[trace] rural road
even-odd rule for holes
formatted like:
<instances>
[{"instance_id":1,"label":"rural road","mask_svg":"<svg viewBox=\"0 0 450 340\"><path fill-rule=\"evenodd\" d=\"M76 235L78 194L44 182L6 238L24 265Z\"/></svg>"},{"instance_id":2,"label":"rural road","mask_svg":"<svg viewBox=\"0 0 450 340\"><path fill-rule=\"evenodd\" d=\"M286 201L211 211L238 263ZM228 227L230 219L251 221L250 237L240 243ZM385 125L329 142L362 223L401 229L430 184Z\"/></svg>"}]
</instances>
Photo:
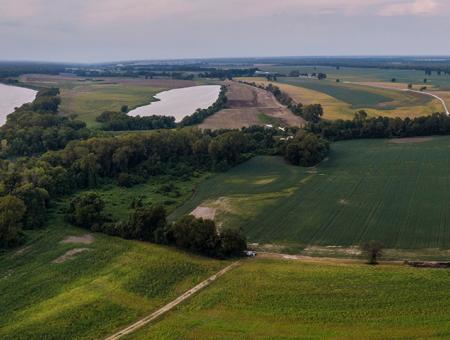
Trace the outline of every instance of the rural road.
<instances>
[{"instance_id":1,"label":"rural road","mask_svg":"<svg viewBox=\"0 0 450 340\"><path fill-rule=\"evenodd\" d=\"M432 93L423 91L412 90L408 89L409 90L403 90L405 91L417 93L430 96L435 98L439 100L442 104L445 110L445 113L448 115L450 115L450 113L447 106L446 102L440 97Z\"/></svg>"},{"instance_id":2,"label":"rural road","mask_svg":"<svg viewBox=\"0 0 450 340\"><path fill-rule=\"evenodd\" d=\"M112 335L105 339L108 340L113 340L118 339L133 332L142 327L153 321L162 315L166 313L190 297L197 292L201 290L206 287L229 271L238 266L241 262L236 261L200 283L177 298L156 311L131 325Z\"/></svg>"}]
</instances>

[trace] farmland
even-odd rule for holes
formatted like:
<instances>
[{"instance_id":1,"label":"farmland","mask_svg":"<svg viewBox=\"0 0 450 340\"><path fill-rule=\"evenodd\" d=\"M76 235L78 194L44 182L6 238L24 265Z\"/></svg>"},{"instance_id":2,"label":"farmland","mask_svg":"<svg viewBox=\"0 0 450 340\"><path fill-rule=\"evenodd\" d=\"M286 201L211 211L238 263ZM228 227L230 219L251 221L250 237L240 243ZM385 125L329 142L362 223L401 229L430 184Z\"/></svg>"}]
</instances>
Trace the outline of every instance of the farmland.
<instances>
[{"instance_id":1,"label":"farmland","mask_svg":"<svg viewBox=\"0 0 450 340\"><path fill-rule=\"evenodd\" d=\"M277 102L271 93L251 86L234 82L227 82L228 89L227 93L228 103L228 107L207 118L199 127L204 129L239 128L255 125L261 125L269 123L284 126L302 126L304 122L302 118L296 116L286 108Z\"/></svg>"},{"instance_id":2,"label":"farmland","mask_svg":"<svg viewBox=\"0 0 450 340\"><path fill-rule=\"evenodd\" d=\"M59 206L52 215L48 229L27 232L28 241L22 248L0 255L0 290L2 294L0 305L0 339L35 338L101 338L111 333L114 329L122 327L158 308L223 267L227 263L190 255L174 249L142 242L125 240L100 234L92 234L87 238L85 230L74 228L66 225L58 211ZM73 235L80 238L74 240Z\"/></svg>"},{"instance_id":3,"label":"farmland","mask_svg":"<svg viewBox=\"0 0 450 340\"><path fill-rule=\"evenodd\" d=\"M320 81L311 79L293 78L278 78L276 85L291 96L293 99L306 105L314 103L319 103L324 107L324 119L352 119L355 111L363 109L371 116L408 117L416 117L426 115L443 110L442 104L439 101L427 96L405 91L407 84L403 84L395 83L395 87L390 83L338 83L328 80L324 80ZM269 82L262 78L242 78L243 80L263 84L268 84Z\"/></svg>"},{"instance_id":4,"label":"farmland","mask_svg":"<svg viewBox=\"0 0 450 340\"><path fill-rule=\"evenodd\" d=\"M305 263L292 261L284 262L264 259L246 262L239 267L174 311L165 316L162 320L131 335L128 339L155 339L166 338L205 339L292 338L371 338L375 339L398 338L423 338L446 337L450 336L450 294L447 288L450 283L450 275L448 271L424 269L420 270L396 266L385 266L373 267L361 265L345 265L338 263Z\"/></svg>"},{"instance_id":5,"label":"farmland","mask_svg":"<svg viewBox=\"0 0 450 340\"><path fill-rule=\"evenodd\" d=\"M281 159L273 157L257 157L226 173L217 175L199 185L193 198L175 212L172 218L191 211L199 205L216 209L216 220L221 225L243 228L251 242L279 244L301 248L308 246L353 246L370 239L380 240L389 248L419 249L426 248L450 248L450 216L447 208L450 203L450 195L447 189L449 178L448 174L450 137L435 137L422 139L402 140L402 144L394 140L361 140L333 143L329 158L316 168L298 168L287 165Z\"/></svg>"}]
</instances>

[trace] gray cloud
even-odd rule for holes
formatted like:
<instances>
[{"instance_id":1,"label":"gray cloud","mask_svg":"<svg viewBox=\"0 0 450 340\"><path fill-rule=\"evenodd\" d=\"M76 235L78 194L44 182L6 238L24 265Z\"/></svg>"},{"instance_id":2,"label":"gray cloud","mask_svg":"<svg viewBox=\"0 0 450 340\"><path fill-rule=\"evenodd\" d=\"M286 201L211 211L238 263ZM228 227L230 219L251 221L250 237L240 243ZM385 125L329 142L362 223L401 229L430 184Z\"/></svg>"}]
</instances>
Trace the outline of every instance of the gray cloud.
<instances>
[{"instance_id":1,"label":"gray cloud","mask_svg":"<svg viewBox=\"0 0 450 340\"><path fill-rule=\"evenodd\" d=\"M95 61L129 59L232 56L280 55L362 54L450 54L450 46L440 45L450 32L446 19L450 13L450 5L446 0L241 0L64 0L0 0L0 40L2 44L0 59L29 59L84 61Z\"/></svg>"}]
</instances>

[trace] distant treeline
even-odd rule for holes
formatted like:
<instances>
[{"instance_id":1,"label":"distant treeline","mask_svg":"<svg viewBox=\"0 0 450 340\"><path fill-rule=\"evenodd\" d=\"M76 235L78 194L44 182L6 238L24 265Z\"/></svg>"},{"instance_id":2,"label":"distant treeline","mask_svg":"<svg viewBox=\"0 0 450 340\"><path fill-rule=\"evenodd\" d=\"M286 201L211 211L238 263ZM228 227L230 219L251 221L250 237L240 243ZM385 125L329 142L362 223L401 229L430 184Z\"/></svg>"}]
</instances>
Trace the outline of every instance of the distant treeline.
<instances>
[{"instance_id":1,"label":"distant treeline","mask_svg":"<svg viewBox=\"0 0 450 340\"><path fill-rule=\"evenodd\" d=\"M4 78L13 77L17 77L24 74L47 74L56 75L65 71L70 65L63 64L49 63L27 62L0 62L0 79Z\"/></svg>"}]
</instances>

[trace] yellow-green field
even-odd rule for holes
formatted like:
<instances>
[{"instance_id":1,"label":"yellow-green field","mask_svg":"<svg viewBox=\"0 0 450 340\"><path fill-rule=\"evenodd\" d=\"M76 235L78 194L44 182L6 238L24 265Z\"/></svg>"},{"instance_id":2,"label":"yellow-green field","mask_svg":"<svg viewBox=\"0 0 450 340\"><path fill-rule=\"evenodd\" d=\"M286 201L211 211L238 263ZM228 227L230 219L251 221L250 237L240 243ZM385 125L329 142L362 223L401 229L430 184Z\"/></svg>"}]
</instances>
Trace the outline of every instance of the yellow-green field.
<instances>
[{"instance_id":1,"label":"yellow-green field","mask_svg":"<svg viewBox=\"0 0 450 340\"><path fill-rule=\"evenodd\" d=\"M381 265L376 267L360 264L326 263L257 259L247 261L163 318L131 335L127 339L282 339L300 338L379 339L395 338L402 339L448 338L450 334L450 272L446 270L408 268L397 265Z\"/></svg>"},{"instance_id":2,"label":"yellow-green field","mask_svg":"<svg viewBox=\"0 0 450 340\"><path fill-rule=\"evenodd\" d=\"M360 83L344 84L334 83L328 80L316 81L318 80L306 80L298 81L293 78L283 78L276 82L270 82L263 78L238 78L241 80L265 85L272 83L278 86L292 97L295 101L300 102L305 105L320 103L324 109L324 118L332 120L335 119L352 119L355 112L362 109L366 111L369 116L408 117L416 117L430 114L434 112L439 112L443 110L442 105L439 101L423 95L399 91L400 88L406 89L408 84L400 84L396 83L396 86L392 86L382 83ZM345 92L341 99L333 96L335 88L339 90L344 90ZM379 96L379 102L371 103L371 98L365 99L365 95ZM351 102L355 99L358 99L357 105ZM324 85L328 87L322 90L320 85Z\"/></svg>"},{"instance_id":3,"label":"yellow-green field","mask_svg":"<svg viewBox=\"0 0 450 340\"><path fill-rule=\"evenodd\" d=\"M67 226L60 215L55 213L47 229L28 233L28 242L22 247L0 255L0 339L94 339L102 338L146 315L157 309L219 270L227 264L223 261L218 261L190 255L175 249L136 241L129 241L100 234L91 234L93 243L82 243L85 241L74 241L67 243L69 236L85 236L87 231ZM67 252L84 250L70 257Z\"/></svg>"}]
</instances>

